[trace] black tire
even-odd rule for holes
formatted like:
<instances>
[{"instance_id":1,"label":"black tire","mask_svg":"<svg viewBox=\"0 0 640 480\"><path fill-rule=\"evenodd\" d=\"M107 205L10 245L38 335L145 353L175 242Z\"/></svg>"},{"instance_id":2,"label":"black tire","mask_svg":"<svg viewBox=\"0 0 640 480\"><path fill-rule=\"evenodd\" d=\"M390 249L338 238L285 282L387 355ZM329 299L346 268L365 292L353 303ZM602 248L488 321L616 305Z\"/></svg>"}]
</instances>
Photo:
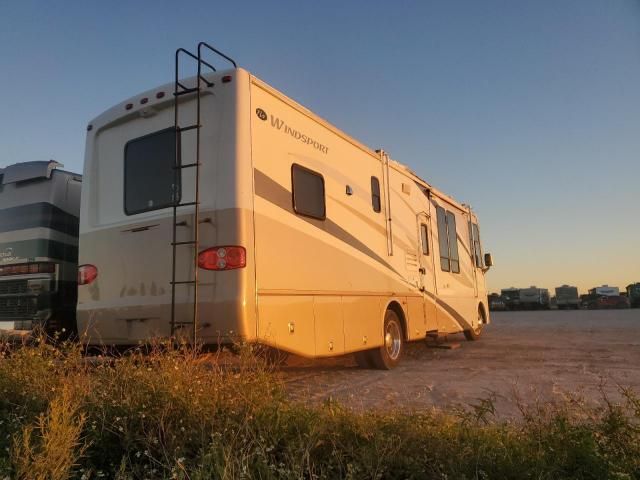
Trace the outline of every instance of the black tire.
<instances>
[{"instance_id":1,"label":"black tire","mask_svg":"<svg viewBox=\"0 0 640 480\"><path fill-rule=\"evenodd\" d=\"M44 325L44 330L50 339L61 340L66 340L75 336L76 335L75 312L63 311L54 313L47 321Z\"/></svg>"},{"instance_id":2,"label":"black tire","mask_svg":"<svg viewBox=\"0 0 640 480\"><path fill-rule=\"evenodd\" d=\"M370 357L370 351L360 351L353 354L358 367L365 369L369 369L374 367Z\"/></svg>"},{"instance_id":3,"label":"black tire","mask_svg":"<svg viewBox=\"0 0 640 480\"><path fill-rule=\"evenodd\" d=\"M478 314L477 323L475 327L464 331L465 338L469 341L476 341L480 339L482 333L482 329L484 322L484 316L481 309L479 307Z\"/></svg>"},{"instance_id":4,"label":"black tire","mask_svg":"<svg viewBox=\"0 0 640 480\"><path fill-rule=\"evenodd\" d=\"M395 311L388 309L385 313L383 329L383 336L384 344L380 347L369 351L369 359L373 367L377 369L388 370L397 366L404 350L404 333L402 323L398 315Z\"/></svg>"}]
</instances>

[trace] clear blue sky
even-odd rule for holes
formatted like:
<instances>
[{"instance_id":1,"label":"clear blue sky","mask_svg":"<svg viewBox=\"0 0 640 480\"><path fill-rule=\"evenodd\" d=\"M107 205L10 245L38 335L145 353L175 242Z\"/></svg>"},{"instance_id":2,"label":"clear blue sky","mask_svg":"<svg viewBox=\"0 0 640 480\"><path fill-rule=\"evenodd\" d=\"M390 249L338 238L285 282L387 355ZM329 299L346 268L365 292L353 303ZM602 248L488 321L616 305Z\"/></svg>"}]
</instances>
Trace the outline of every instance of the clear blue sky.
<instances>
[{"instance_id":1,"label":"clear blue sky","mask_svg":"<svg viewBox=\"0 0 640 480\"><path fill-rule=\"evenodd\" d=\"M371 147L384 148L431 183L475 207L480 216L485 249L493 253L496 265L488 277L491 289L512 286L575 284L582 289L604 283L622 286L640 279L640 8L639 0L425 1L223 2L205 1L0 1L0 91L0 166L23 161L54 158L73 170L82 170L85 128L89 120L122 99L172 79L173 53L177 46L191 47L204 39L234 57L238 63Z\"/></svg>"}]
</instances>

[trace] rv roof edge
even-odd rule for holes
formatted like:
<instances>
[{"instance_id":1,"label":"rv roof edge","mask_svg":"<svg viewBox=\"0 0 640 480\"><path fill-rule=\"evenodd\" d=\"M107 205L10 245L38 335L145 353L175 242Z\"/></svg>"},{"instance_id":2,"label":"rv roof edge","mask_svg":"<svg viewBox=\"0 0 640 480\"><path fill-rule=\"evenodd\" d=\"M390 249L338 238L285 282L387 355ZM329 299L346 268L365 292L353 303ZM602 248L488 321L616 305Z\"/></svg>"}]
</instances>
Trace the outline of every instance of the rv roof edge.
<instances>
[{"instance_id":1,"label":"rv roof edge","mask_svg":"<svg viewBox=\"0 0 640 480\"><path fill-rule=\"evenodd\" d=\"M301 104L249 72L248 73L253 84L269 93L323 126L333 133L338 135L348 142L374 157L379 159L380 153L384 150L380 148L372 149ZM452 205L462 209L466 209L465 205L432 185L422 178L408 166L390 157L389 158L389 167L405 174L424 187Z\"/></svg>"},{"instance_id":2,"label":"rv roof edge","mask_svg":"<svg viewBox=\"0 0 640 480\"><path fill-rule=\"evenodd\" d=\"M0 170L3 175L2 178L2 183L3 185L42 178L49 179L51 176L53 170L64 167L64 165L54 160L50 160L48 161L35 161L19 163L7 166L4 170Z\"/></svg>"}]
</instances>

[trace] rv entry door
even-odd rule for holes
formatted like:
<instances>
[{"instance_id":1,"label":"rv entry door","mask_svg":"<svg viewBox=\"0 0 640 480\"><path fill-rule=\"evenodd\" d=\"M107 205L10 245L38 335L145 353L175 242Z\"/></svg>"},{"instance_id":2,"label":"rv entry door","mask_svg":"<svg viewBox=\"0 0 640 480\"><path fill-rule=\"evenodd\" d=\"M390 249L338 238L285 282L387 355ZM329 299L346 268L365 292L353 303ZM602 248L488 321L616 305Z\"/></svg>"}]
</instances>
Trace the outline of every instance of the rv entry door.
<instances>
[{"instance_id":1,"label":"rv entry door","mask_svg":"<svg viewBox=\"0 0 640 480\"><path fill-rule=\"evenodd\" d=\"M419 287L423 294L424 310L427 331L432 331L437 330L435 294L435 277L433 257L433 247L429 216L422 212L418 217L417 225L418 229L419 245Z\"/></svg>"}]
</instances>

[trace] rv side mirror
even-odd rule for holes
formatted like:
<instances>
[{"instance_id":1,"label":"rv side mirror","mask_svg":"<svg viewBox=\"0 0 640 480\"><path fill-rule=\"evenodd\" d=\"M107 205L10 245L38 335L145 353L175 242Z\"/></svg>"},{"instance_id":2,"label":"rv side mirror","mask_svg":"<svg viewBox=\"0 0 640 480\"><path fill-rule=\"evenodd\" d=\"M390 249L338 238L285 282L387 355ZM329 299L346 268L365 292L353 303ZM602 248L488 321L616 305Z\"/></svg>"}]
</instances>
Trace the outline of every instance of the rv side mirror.
<instances>
[{"instance_id":1,"label":"rv side mirror","mask_svg":"<svg viewBox=\"0 0 640 480\"><path fill-rule=\"evenodd\" d=\"M484 263L486 267L490 267L494 265L493 264L492 255L489 253L485 253L484 256Z\"/></svg>"}]
</instances>

